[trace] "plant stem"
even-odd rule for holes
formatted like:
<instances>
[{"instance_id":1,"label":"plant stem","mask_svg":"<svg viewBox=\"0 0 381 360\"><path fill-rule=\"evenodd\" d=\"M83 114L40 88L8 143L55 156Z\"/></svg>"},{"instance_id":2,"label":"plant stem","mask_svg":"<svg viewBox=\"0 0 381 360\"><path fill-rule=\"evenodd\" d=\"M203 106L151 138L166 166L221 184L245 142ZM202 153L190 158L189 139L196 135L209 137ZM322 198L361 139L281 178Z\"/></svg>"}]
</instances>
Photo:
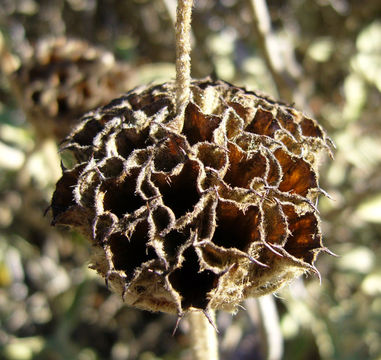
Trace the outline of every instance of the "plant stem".
<instances>
[{"instance_id":1,"label":"plant stem","mask_svg":"<svg viewBox=\"0 0 381 360\"><path fill-rule=\"evenodd\" d=\"M271 20L267 5L265 0L250 0L253 16L253 22L256 32L259 45L261 49L268 68L273 78L279 94L283 99L289 102L293 101L293 91L295 88L294 80L287 74L286 67L279 50L278 40L271 27Z\"/></svg>"},{"instance_id":2,"label":"plant stem","mask_svg":"<svg viewBox=\"0 0 381 360\"><path fill-rule=\"evenodd\" d=\"M171 21L173 25L175 25L176 19L176 0L162 0L165 7L167 11Z\"/></svg>"},{"instance_id":3,"label":"plant stem","mask_svg":"<svg viewBox=\"0 0 381 360\"><path fill-rule=\"evenodd\" d=\"M254 324L261 323L261 329L262 345L263 351L267 360L279 360L283 358L283 337L281 332L278 313L274 297L271 293L256 299L254 298L247 299L244 303L250 318Z\"/></svg>"},{"instance_id":4,"label":"plant stem","mask_svg":"<svg viewBox=\"0 0 381 360\"><path fill-rule=\"evenodd\" d=\"M218 360L218 345L217 334L215 329L210 323L207 318L202 312L198 311L194 311L189 314L190 329L191 335L191 340L194 360ZM215 316L214 312L210 314L213 321Z\"/></svg>"},{"instance_id":5,"label":"plant stem","mask_svg":"<svg viewBox=\"0 0 381 360\"><path fill-rule=\"evenodd\" d=\"M176 112L179 117L182 118L185 108L188 103L190 94L190 82L191 78L190 73L191 66L190 61L191 44L190 43L191 16L193 0L178 0L176 20L176 95Z\"/></svg>"},{"instance_id":6,"label":"plant stem","mask_svg":"<svg viewBox=\"0 0 381 360\"><path fill-rule=\"evenodd\" d=\"M191 64L190 51L191 53L191 17L193 0L178 0L175 29L176 33L176 111L178 122L177 126L182 129L184 118L184 112L190 98ZM199 311L194 311L189 314L191 340L194 360L218 360L218 345L216 331L209 321L213 321L214 313L210 314L211 319L208 319L205 314Z\"/></svg>"}]
</instances>

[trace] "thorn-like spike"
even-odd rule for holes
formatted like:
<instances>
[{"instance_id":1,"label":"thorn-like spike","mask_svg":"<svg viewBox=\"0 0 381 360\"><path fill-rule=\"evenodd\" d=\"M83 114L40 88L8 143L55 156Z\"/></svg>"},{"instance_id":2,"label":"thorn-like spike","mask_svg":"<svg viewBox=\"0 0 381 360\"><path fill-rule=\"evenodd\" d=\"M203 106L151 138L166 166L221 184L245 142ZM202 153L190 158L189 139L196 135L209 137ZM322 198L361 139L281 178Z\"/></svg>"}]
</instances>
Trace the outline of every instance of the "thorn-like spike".
<instances>
[{"instance_id":1,"label":"thorn-like spike","mask_svg":"<svg viewBox=\"0 0 381 360\"><path fill-rule=\"evenodd\" d=\"M136 305L140 300L140 298L137 298L131 305L132 307Z\"/></svg>"},{"instance_id":2,"label":"thorn-like spike","mask_svg":"<svg viewBox=\"0 0 381 360\"><path fill-rule=\"evenodd\" d=\"M109 279L112 273L111 274L111 270L108 270L105 277L105 284L107 289L111 289L109 287Z\"/></svg>"},{"instance_id":3,"label":"thorn-like spike","mask_svg":"<svg viewBox=\"0 0 381 360\"><path fill-rule=\"evenodd\" d=\"M126 294L128 289L130 285L130 283L126 281L124 285L124 287L122 293L122 301L125 302L126 298Z\"/></svg>"},{"instance_id":4,"label":"thorn-like spike","mask_svg":"<svg viewBox=\"0 0 381 360\"><path fill-rule=\"evenodd\" d=\"M180 315L179 313L176 321L175 326L172 333L172 337L174 336L179 326L180 322L184 316L183 312L182 314L181 312Z\"/></svg>"},{"instance_id":5,"label":"thorn-like spike","mask_svg":"<svg viewBox=\"0 0 381 360\"><path fill-rule=\"evenodd\" d=\"M320 287L322 284L322 279L321 275L319 271L316 267L315 265L311 265L310 267L314 273L318 276L319 280Z\"/></svg>"},{"instance_id":6,"label":"thorn-like spike","mask_svg":"<svg viewBox=\"0 0 381 360\"><path fill-rule=\"evenodd\" d=\"M60 162L61 171L64 172L67 170L67 169L64 164L62 160Z\"/></svg>"},{"instance_id":7,"label":"thorn-like spike","mask_svg":"<svg viewBox=\"0 0 381 360\"><path fill-rule=\"evenodd\" d=\"M317 207L308 199L304 199L304 200L317 214L321 214L320 213Z\"/></svg>"},{"instance_id":8,"label":"thorn-like spike","mask_svg":"<svg viewBox=\"0 0 381 360\"><path fill-rule=\"evenodd\" d=\"M100 170L98 166L94 166L95 171L101 180L104 181L106 178L105 177Z\"/></svg>"},{"instance_id":9,"label":"thorn-like spike","mask_svg":"<svg viewBox=\"0 0 381 360\"><path fill-rule=\"evenodd\" d=\"M65 138L64 140L63 140L59 143L58 144L58 153L60 154L64 152L64 151L69 149L70 148L68 144L67 143L64 147L63 144L64 146L65 142L67 142Z\"/></svg>"},{"instance_id":10,"label":"thorn-like spike","mask_svg":"<svg viewBox=\"0 0 381 360\"><path fill-rule=\"evenodd\" d=\"M237 265L233 264L223 270L219 273L219 276L221 276L225 274L231 270L234 266L235 266Z\"/></svg>"},{"instance_id":11,"label":"thorn-like spike","mask_svg":"<svg viewBox=\"0 0 381 360\"><path fill-rule=\"evenodd\" d=\"M248 192L251 193L252 193L257 196L261 199L264 200L265 196L261 194L257 191L253 189L248 189Z\"/></svg>"},{"instance_id":12,"label":"thorn-like spike","mask_svg":"<svg viewBox=\"0 0 381 360\"><path fill-rule=\"evenodd\" d=\"M318 188L319 193L323 195L329 199L333 201L335 201L335 200L328 192L321 188Z\"/></svg>"},{"instance_id":13,"label":"thorn-like spike","mask_svg":"<svg viewBox=\"0 0 381 360\"><path fill-rule=\"evenodd\" d=\"M203 240L194 245L197 246L202 247L208 244L209 243L211 242L208 240Z\"/></svg>"},{"instance_id":14,"label":"thorn-like spike","mask_svg":"<svg viewBox=\"0 0 381 360\"><path fill-rule=\"evenodd\" d=\"M256 259L251 256L247 255L249 256L247 256L250 261L264 267L269 268L269 266L268 265L263 263Z\"/></svg>"},{"instance_id":15,"label":"thorn-like spike","mask_svg":"<svg viewBox=\"0 0 381 360\"><path fill-rule=\"evenodd\" d=\"M324 247L320 249L320 250L329 254L335 257L339 257L341 256L333 252L329 249L326 247Z\"/></svg>"},{"instance_id":16,"label":"thorn-like spike","mask_svg":"<svg viewBox=\"0 0 381 360\"><path fill-rule=\"evenodd\" d=\"M278 292L274 292L273 295L276 299L283 300L285 300L285 298L281 296Z\"/></svg>"},{"instance_id":17,"label":"thorn-like spike","mask_svg":"<svg viewBox=\"0 0 381 360\"><path fill-rule=\"evenodd\" d=\"M215 323L214 322L214 321L209 312L205 309L206 310L202 310L203 313L207 319L209 323L210 323L217 333L219 333L218 329Z\"/></svg>"},{"instance_id":18,"label":"thorn-like spike","mask_svg":"<svg viewBox=\"0 0 381 360\"><path fill-rule=\"evenodd\" d=\"M275 254L283 258L283 255L277 251L269 244L265 241L263 241L263 244L271 251Z\"/></svg>"},{"instance_id":19,"label":"thorn-like spike","mask_svg":"<svg viewBox=\"0 0 381 360\"><path fill-rule=\"evenodd\" d=\"M215 185L214 184L213 188L215 192L217 198L220 202L221 199L218 191L218 187Z\"/></svg>"},{"instance_id":20,"label":"thorn-like spike","mask_svg":"<svg viewBox=\"0 0 381 360\"><path fill-rule=\"evenodd\" d=\"M59 140L58 146L61 147L64 143L69 141L69 136L66 137L60 141Z\"/></svg>"},{"instance_id":21,"label":"thorn-like spike","mask_svg":"<svg viewBox=\"0 0 381 360\"><path fill-rule=\"evenodd\" d=\"M92 232L92 238L95 242L96 236L96 221L93 221L91 230Z\"/></svg>"},{"instance_id":22,"label":"thorn-like spike","mask_svg":"<svg viewBox=\"0 0 381 360\"><path fill-rule=\"evenodd\" d=\"M50 205L44 210L43 215L45 217L51 208L51 205ZM52 222L53 224L53 221Z\"/></svg>"}]
</instances>

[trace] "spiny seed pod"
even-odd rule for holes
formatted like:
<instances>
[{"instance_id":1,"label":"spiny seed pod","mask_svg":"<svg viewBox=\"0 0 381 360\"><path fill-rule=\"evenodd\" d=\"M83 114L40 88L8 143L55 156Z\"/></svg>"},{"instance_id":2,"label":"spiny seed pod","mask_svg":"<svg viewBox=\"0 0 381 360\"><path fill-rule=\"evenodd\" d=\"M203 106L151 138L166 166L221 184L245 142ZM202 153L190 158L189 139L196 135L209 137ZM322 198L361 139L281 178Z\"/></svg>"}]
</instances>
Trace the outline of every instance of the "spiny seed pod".
<instances>
[{"instance_id":1,"label":"spiny seed pod","mask_svg":"<svg viewBox=\"0 0 381 360\"><path fill-rule=\"evenodd\" d=\"M317 169L320 152L330 149L330 140L319 125L296 110L258 94L223 82L205 79L191 82L191 99L185 110L183 124L174 113L175 82L135 89L104 107L83 117L82 122L68 138L63 149L72 151L78 163L71 169L64 169L52 199L53 224L66 224L81 230L93 243L92 267L105 278L112 289L123 296L125 302L138 308L182 314L190 309L221 309L233 311L243 299L273 292L295 277L307 271L315 271L314 262L318 253L323 250L318 212L315 206L320 192Z\"/></svg>"},{"instance_id":2,"label":"spiny seed pod","mask_svg":"<svg viewBox=\"0 0 381 360\"><path fill-rule=\"evenodd\" d=\"M61 37L41 39L35 46L33 56L25 61L23 65L11 78L12 84L19 101L28 118L37 129L37 134L42 137L54 137L59 141L68 135L80 116L93 108L105 105L111 100L130 89L133 78L133 72L129 66L116 61L112 53L90 45L84 41Z\"/></svg>"}]
</instances>

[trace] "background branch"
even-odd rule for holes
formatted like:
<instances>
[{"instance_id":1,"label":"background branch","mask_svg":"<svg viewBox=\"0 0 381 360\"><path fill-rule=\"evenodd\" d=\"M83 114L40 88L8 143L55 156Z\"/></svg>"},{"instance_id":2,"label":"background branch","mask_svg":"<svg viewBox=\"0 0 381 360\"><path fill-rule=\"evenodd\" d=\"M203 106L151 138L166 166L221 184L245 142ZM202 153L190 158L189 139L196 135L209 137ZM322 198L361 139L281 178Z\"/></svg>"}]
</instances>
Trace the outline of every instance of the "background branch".
<instances>
[{"instance_id":1,"label":"background branch","mask_svg":"<svg viewBox=\"0 0 381 360\"><path fill-rule=\"evenodd\" d=\"M271 20L267 5L265 0L250 0L253 16L253 24L255 28L257 39L267 66L272 76L280 96L284 100L288 102L292 102L294 98L294 94L293 91L297 88L294 79L287 73L286 66L281 55L277 38L271 27Z\"/></svg>"}]
</instances>

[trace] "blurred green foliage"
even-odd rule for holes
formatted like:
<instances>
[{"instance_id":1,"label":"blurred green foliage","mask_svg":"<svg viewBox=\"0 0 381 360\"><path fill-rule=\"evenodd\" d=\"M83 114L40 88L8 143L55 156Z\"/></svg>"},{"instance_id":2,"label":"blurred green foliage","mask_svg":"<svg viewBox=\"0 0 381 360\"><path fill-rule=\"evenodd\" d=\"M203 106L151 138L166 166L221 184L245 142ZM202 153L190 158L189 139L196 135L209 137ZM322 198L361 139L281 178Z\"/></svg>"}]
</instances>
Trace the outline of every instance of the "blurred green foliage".
<instances>
[{"instance_id":1,"label":"blurred green foliage","mask_svg":"<svg viewBox=\"0 0 381 360\"><path fill-rule=\"evenodd\" d=\"M28 55L34 42L46 34L74 36L107 48L134 67L141 83L166 80L174 76L173 1L155 0L0 0L1 58L0 99L0 358L8 360L51 359L103 359L122 360L189 359L186 321L182 321L175 337L170 336L176 319L170 315L152 314L123 307L121 301L107 290L102 281L87 267L88 245L77 233L50 227L49 215L43 217L60 171L56 144L48 140L41 143L16 101L9 82L9 66ZM316 277L297 280L278 294L277 303L285 346L284 359L350 360L381 359L381 255L381 3L377 0L359 1L353 0L269 0L268 4L274 29L288 73L293 79L296 105L321 122L336 144L335 160L322 163L321 185L334 199L321 198L320 205L325 243L338 257L321 254L316 265L323 277L321 285ZM249 1L227 0L215 1L199 0L194 4L192 70L194 77L212 75L249 88L258 88L278 97L277 84L271 76L255 31ZM221 359L263 359L260 325L251 322L244 310L233 317L218 313ZM230 342L225 339L235 333Z\"/></svg>"}]
</instances>

